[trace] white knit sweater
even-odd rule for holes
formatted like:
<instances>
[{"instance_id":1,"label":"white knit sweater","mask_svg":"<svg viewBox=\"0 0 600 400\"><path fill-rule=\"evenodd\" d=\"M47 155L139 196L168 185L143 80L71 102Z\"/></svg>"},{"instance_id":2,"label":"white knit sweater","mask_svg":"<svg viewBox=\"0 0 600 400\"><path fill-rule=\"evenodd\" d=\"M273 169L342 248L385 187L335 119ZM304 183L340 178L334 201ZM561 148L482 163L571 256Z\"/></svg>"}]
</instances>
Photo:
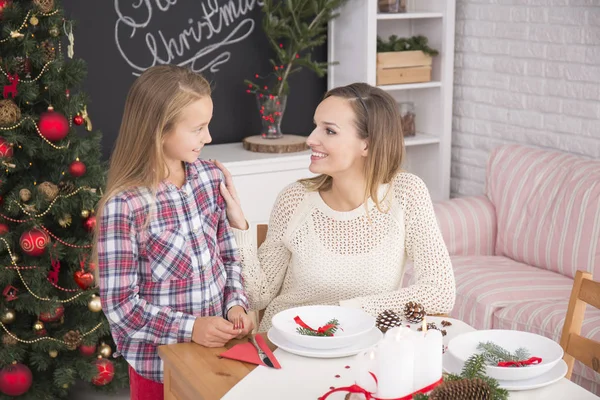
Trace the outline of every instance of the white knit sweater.
<instances>
[{"instance_id":1,"label":"white knit sweater","mask_svg":"<svg viewBox=\"0 0 600 400\"><path fill-rule=\"evenodd\" d=\"M380 199L386 194L381 207L384 212L380 212L370 198L368 202L368 214L364 205L347 212L336 211L327 206L318 192L310 192L299 182L289 185L278 196L271 215L266 239L257 253L251 231L233 230L241 253L244 279L251 308L257 310L266 308L259 330L268 331L273 316L284 309L306 305L338 305L361 308L374 316L387 309L400 310L409 300L421 303L428 313L447 313L452 309L455 299L455 282L450 258L437 224L428 190L421 179L409 173L399 173L390 184L384 185L379 189ZM415 284L407 288L401 288L406 261L413 261Z\"/></svg>"}]
</instances>

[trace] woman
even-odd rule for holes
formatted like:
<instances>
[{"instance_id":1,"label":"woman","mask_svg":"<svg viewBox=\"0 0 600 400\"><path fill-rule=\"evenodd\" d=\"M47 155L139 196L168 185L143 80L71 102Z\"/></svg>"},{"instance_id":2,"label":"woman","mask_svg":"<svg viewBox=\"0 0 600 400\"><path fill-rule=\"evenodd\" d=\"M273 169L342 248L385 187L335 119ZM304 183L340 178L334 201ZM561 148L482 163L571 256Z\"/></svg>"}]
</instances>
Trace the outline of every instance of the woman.
<instances>
[{"instance_id":1,"label":"woman","mask_svg":"<svg viewBox=\"0 0 600 400\"><path fill-rule=\"evenodd\" d=\"M318 176L290 184L278 196L271 215L267 237L257 253L229 173L220 163L216 162L226 175L226 186L221 183L221 191L227 203L227 215L241 253L243 276L251 308L258 310L267 308L259 330L264 331L270 329L272 316L285 309L298 306L321 304L358 307L375 316L386 309L400 310L409 301L419 302L429 314L447 313L452 309L455 299L455 282L449 255L437 224L428 190L421 179L400 169L404 148L400 119L395 100L385 91L362 82L330 90L314 113L315 128L306 141L312 150L310 170ZM408 288L401 288L406 262L413 261L415 283Z\"/></svg>"}]
</instances>

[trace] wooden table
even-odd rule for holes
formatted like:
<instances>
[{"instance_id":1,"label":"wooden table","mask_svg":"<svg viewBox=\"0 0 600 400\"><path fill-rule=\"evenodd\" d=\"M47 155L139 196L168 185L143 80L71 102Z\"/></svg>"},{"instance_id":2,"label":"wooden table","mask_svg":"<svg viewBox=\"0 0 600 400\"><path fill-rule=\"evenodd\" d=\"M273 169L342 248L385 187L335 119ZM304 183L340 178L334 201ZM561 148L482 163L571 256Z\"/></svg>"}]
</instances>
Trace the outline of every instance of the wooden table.
<instances>
[{"instance_id":1,"label":"wooden table","mask_svg":"<svg viewBox=\"0 0 600 400\"><path fill-rule=\"evenodd\" d=\"M235 385L248 374L258 366L234 360L218 358L218 355L237 344L247 342L247 338L239 340L234 340L227 344L226 348L207 348L194 343L183 343L159 346L158 353L164 363L164 378L165 400L213 400L220 399ZM275 351L276 347L269 341L265 334L261 334L271 349Z\"/></svg>"}]
</instances>

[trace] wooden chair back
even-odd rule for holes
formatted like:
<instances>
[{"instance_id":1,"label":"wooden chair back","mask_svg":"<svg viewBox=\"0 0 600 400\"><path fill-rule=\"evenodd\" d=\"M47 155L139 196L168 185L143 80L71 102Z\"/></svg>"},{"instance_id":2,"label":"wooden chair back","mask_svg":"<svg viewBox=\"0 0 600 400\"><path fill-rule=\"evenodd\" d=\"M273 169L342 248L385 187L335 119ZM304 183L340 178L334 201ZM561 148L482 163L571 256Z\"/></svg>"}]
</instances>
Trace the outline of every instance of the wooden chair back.
<instances>
[{"instance_id":1,"label":"wooden chair back","mask_svg":"<svg viewBox=\"0 0 600 400\"><path fill-rule=\"evenodd\" d=\"M600 343L581 336L581 330L583 323L586 303L596 308L600 309L600 282L593 281L591 272L577 271L574 282L563 329L561 337L560 344L565 353L563 358L568 366L568 372L566 378L570 379L573 369L574 361L578 360L598 373L600 373Z\"/></svg>"},{"instance_id":2,"label":"wooden chair back","mask_svg":"<svg viewBox=\"0 0 600 400\"><path fill-rule=\"evenodd\" d=\"M257 248L259 248L265 240L267 235L268 228L268 224L258 224L256 227ZM265 309L257 311L255 310L250 311L249 315L250 315L254 322L255 326L253 333L255 333L258 331L258 327L263 316Z\"/></svg>"}]
</instances>

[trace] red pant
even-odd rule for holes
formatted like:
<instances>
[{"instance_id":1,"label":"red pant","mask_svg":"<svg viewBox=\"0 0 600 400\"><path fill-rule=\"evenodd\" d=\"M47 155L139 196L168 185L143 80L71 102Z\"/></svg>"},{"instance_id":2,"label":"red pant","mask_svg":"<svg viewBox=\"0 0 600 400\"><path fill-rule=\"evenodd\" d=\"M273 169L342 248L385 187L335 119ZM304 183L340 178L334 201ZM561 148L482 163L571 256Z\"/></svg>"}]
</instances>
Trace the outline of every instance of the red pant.
<instances>
[{"instance_id":1,"label":"red pant","mask_svg":"<svg viewBox=\"0 0 600 400\"><path fill-rule=\"evenodd\" d=\"M164 400L164 386L162 383L150 380L141 376L129 365L130 391L130 400Z\"/></svg>"}]
</instances>

